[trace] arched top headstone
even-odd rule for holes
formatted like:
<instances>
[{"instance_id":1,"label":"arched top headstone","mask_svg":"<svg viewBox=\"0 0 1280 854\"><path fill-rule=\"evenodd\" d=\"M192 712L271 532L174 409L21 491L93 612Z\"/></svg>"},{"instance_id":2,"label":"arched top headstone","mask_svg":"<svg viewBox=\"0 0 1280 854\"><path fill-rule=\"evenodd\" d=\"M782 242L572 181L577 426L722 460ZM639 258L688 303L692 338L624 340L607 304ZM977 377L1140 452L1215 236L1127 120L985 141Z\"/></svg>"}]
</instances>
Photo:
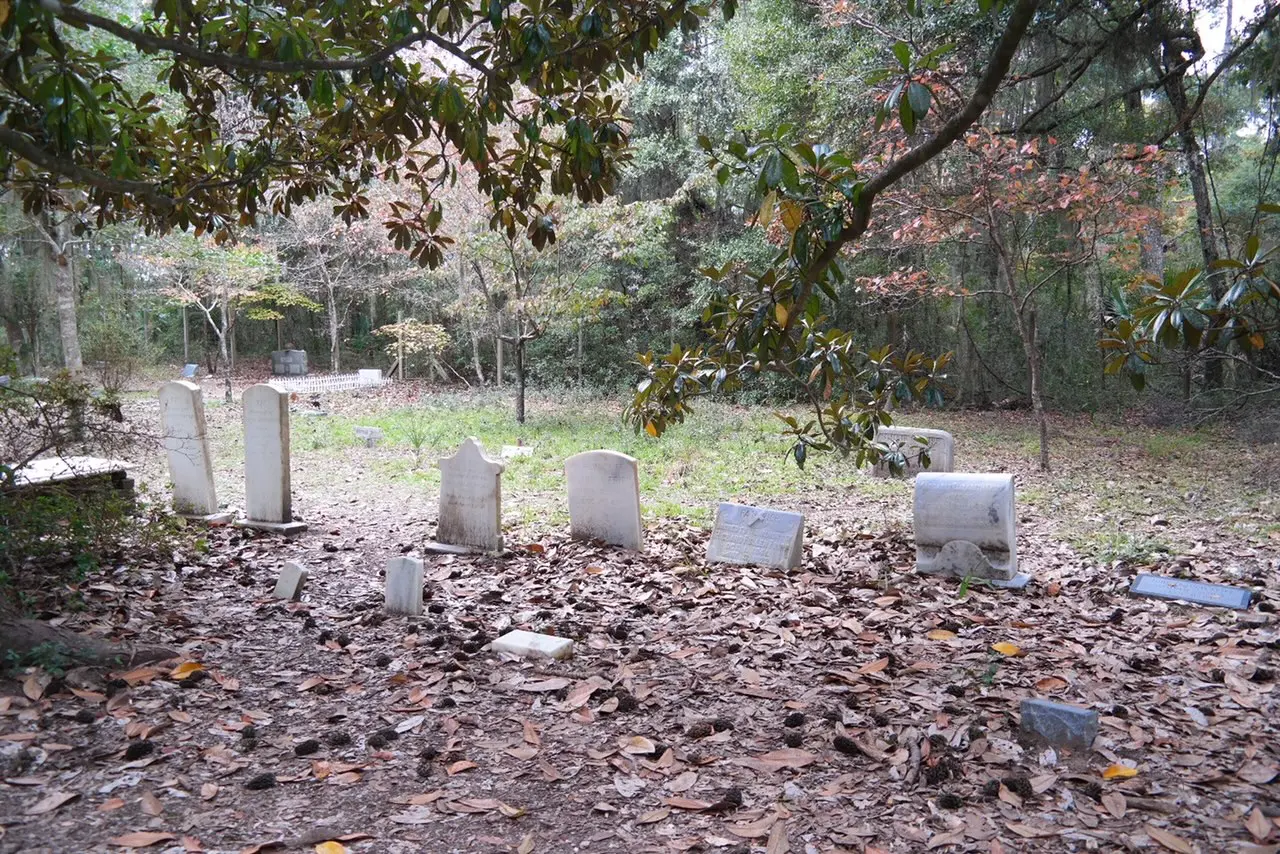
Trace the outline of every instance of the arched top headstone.
<instances>
[{"instance_id":1,"label":"arched top headstone","mask_svg":"<svg viewBox=\"0 0 1280 854\"><path fill-rule=\"evenodd\" d=\"M638 551L644 549L639 496L638 461L630 456L611 450L596 450L576 454L565 461L571 529L571 536L576 539L596 539Z\"/></svg>"},{"instance_id":2,"label":"arched top headstone","mask_svg":"<svg viewBox=\"0 0 1280 854\"><path fill-rule=\"evenodd\" d=\"M441 483L437 540L441 543L464 546L490 551L500 551L503 545L501 531L501 474L506 467L502 462L487 457L479 440L471 437L465 440L454 455L437 461L441 472Z\"/></svg>"}]
</instances>

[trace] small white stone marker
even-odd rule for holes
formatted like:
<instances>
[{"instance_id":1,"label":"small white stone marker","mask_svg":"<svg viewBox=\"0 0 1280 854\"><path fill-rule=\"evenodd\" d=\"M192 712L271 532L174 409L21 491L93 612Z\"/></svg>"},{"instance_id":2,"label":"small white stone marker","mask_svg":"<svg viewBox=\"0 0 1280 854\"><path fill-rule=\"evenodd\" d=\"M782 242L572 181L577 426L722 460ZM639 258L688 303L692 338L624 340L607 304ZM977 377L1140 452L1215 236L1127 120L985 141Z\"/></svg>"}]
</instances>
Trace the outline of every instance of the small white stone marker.
<instances>
[{"instance_id":1,"label":"small white stone marker","mask_svg":"<svg viewBox=\"0 0 1280 854\"><path fill-rule=\"evenodd\" d=\"M564 659L571 657L573 652L573 643L571 639L518 630L511 630L488 645L491 650L528 658L541 658Z\"/></svg>"},{"instance_id":2,"label":"small white stone marker","mask_svg":"<svg viewBox=\"0 0 1280 854\"><path fill-rule=\"evenodd\" d=\"M891 451L902 455L902 477L911 477L923 471L946 473L954 471L954 437L946 431L898 426L882 426L876 430L876 441L887 445ZM872 468L871 474L875 477L893 477L889 460L883 459ZM927 470L921 463L920 456L922 451L928 452L929 464ZM927 444L923 445L917 441L918 437L927 440Z\"/></svg>"},{"instance_id":3,"label":"small white stone marker","mask_svg":"<svg viewBox=\"0 0 1280 854\"><path fill-rule=\"evenodd\" d=\"M726 502L719 505L711 537L707 547L707 561L740 565L757 565L781 569L790 569L799 566L802 560L804 517L800 513L753 507Z\"/></svg>"},{"instance_id":4,"label":"small white stone marker","mask_svg":"<svg viewBox=\"0 0 1280 854\"><path fill-rule=\"evenodd\" d=\"M272 595L274 598L291 600L295 601L299 599L309 575L308 571L296 562L287 561L282 569Z\"/></svg>"},{"instance_id":5,"label":"small white stone marker","mask_svg":"<svg viewBox=\"0 0 1280 854\"><path fill-rule=\"evenodd\" d=\"M225 523L231 520L231 513L219 513L217 503L201 388L192 382L174 381L162 385L159 391L161 426L173 490L173 509L179 515L214 523Z\"/></svg>"},{"instance_id":6,"label":"small white stone marker","mask_svg":"<svg viewBox=\"0 0 1280 854\"><path fill-rule=\"evenodd\" d=\"M501 474L506 466L502 462L489 459L478 440L473 437L464 441L455 455L440 460L441 480L437 539L440 543L470 547L490 552L502 551L503 545L501 526Z\"/></svg>"},{"instance_id":7,"label":"small white stone marker","mask_svg":"<svg viewBox=\"0 0 1280 854\"><path fill-rule=\"evenodd\" d=\"M1003 580L1013 579L1017 573L1015 492L1013 475L921 472L915 479L913 524L917 553L917 572L930 574Z\"/></svg>"},{"instance_id":8,"label":"small white stone marker","mask_svg":"<svg viewBox=\"0 0 1280 854\"><path fill-rule=\"evenodd\" d=\"M390 559L386 566L385 591L385 609L391 613L417 616L423 614L423 561L408 556Z\"/></svg>"},{"instance_id":9,"label":"small white stone marker","mask_svg":"<svg viewBox=\"0 0 1280 854\"><path fill-rule=\"evenodd\" d=\"M306 524L293 521L290 462L290 431L288 393L265 384L258 384L247 389L242 397L245 455L245 519L237 522L239 526L272 531L289 537L307 531Z\"/></svg>"},{"instance_id":10,"label":"small white stone marker","mask_svg":"<svg viewBox=\"0 0 1280 854\"><path fill-rule=\"evenodd\" d=\"M385 435L383 430L379 428L366 426L355 426L354 431L356 437L365 443L366 447L374 447Z\"/></svg>"},{"instance_id":11,"label":"small white stone marker","mask_svg":"<svg viewBox=\"0 0 1280 854\"><path fill-rule=\"evenodd\" d=\"M638 461L630 456L609 450L598 450L576 454L565 461L571 531L572 539L597 540L638 551L643 550L643 542L638 477Z\"/></svg>"}]
</instances>

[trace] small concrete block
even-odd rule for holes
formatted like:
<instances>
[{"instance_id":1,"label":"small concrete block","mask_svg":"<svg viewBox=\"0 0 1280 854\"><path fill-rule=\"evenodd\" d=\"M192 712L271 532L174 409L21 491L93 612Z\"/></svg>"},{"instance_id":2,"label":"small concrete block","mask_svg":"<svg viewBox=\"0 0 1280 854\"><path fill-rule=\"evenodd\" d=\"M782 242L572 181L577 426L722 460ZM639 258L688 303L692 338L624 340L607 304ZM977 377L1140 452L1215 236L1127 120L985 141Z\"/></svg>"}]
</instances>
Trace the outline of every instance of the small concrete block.
<instances>
[{"instance_id":1,"label":"small concrete block","mask_svg":"<svg viewBox=\"0 0 1280 854\"><path fill-rule=\"evenodd\" d=\"M1206 606L1216 606L1242 610L1248 609L1251 601L1251 592L1245 588L1164 577L1140 572L1135 578L1129 589L1130 595L1173 600L1182 600Z\"/></svg>"},{"instance_id":2,"label":"small concrete block","mask_svg":"<svg viewBox=\"0 0 1280 854\"><path fill-rule=\"evenodd\" d=\"M1037 699L1026 699L1021 702L1021 734L1025 737L1057 747L1088 750L1097 736L1099 727L1099 716L1097 712L1078 706Z\"/></svg>"},{"instance_id":3,"label":"small concrete block","mask_svg":"<svg viewBox=\"0 0 1280 854\"><path fill-rule=\"evenodd\" d=\"M1021 590L1027 587L1032 578L1031 574L1025 573L1017 573L1013 578L1007 579L993 578L984 580L993 587L1004 589Z\"/></svg>"},{"instance_id":4,"label":"small concrete block","mask_svg":"<svg viewBox=\"0 0 1280 854\"><path fill-rule=\"evenodd\" d=\"M508 459L525 456L532 456L534 453L534 448L530 446L516 445L518 446L504 445L501 449L501 457Z\"/></svg>"},{"instance_id":5,"label":"small concrete block","mask_svg":"<svg viewBox=\"0 0 1280 854\"><path fill-rule=\"evenodd\" d=\"M391 613L418 616L423 613L423 562L417 558L401 557L389 560L386 567L385 592L385 609Z\"/></svg>"},{"instance_id":6,"label":"small concrete block","mask_svg":"<svg viewBox=\"0 0 1280 854\"><path fill-rule=\"evenodd\" d=\"M308 571L295 562L289 561L283 567L272 595L275 598L297 601L300 597L309 575Z\"/></svg>"},{"instance_id":7,"label":"small concrete block","mask_svg":"<svg viewBox=\"0 0 1280 854\"><path fill-rule=\"evenodd\" d=\"M185 364L182 373L182 379L193 379L198 369L198 364Z\"/></svg>"},{"instance_id":8,"label":"small concrete block","mask_svg":"<svg viewBox=\"0 0 1280 854\"><path fill-rule=\"evenodd\" d=\"M526 658L542 658L565 659L571 657L573 652L573 643L571 639L518 630L512 630L489 644L488 648L494 651L507 653Z\"/></svg>"}]
</instances>

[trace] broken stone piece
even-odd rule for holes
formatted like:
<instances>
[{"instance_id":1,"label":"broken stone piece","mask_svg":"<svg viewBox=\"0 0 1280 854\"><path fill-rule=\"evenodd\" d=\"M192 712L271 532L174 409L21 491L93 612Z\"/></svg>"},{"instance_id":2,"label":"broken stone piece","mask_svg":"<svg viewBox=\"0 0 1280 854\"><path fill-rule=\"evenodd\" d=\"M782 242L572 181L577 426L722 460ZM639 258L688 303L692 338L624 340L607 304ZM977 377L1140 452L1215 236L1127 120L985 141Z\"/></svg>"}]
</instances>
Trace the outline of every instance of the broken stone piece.
<instances>
[{"instance_id":1,"label":"broken stone piece","mask_svg":"<svg viewBox=\"0 0 1280 854\"><path fill-rule=\"evenodd\" d=\"M542 658L565 659L571 657L573 650L573 641L569 639L521 630L512 630L489 644L489 649L499 652L503 652L526 658Z\"/></svg>"},{"instance_id":2,"label":"broken stone piece","mask_svg":"<svg viewBox=\"0 0 1280 854\"><path fill-rule=\"evenodd\" d=\"M1088 750L1097 736L1099 727L1099 716L1097 712L1078 706L1037 699L1026 699L1021 702L1021 734L1029 739L1049 744L1055 747Z\"/></svg>"}]
</instances>

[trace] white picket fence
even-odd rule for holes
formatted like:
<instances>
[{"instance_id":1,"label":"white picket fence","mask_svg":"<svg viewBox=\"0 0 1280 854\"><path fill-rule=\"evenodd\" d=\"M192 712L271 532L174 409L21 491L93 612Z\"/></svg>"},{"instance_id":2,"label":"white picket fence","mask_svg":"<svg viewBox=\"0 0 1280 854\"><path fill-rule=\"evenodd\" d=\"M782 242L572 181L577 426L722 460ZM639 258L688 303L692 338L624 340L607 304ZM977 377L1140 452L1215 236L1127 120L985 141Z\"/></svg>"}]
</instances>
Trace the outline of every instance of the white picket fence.
<instances>
[{"instance_id":1,"label":"white picket fence","mask_svg":"<svg viewBox=\"0 0 1280 854\"><path fill-rule=\"evenodd\" d=\"M290 377L272 377L267 383L275 388L292 393L311 394L338 392L378 387L391 383L391 378L382 376L380 369L363 369L355 373L320 376Z\"/></svg>"}]
</instances>

